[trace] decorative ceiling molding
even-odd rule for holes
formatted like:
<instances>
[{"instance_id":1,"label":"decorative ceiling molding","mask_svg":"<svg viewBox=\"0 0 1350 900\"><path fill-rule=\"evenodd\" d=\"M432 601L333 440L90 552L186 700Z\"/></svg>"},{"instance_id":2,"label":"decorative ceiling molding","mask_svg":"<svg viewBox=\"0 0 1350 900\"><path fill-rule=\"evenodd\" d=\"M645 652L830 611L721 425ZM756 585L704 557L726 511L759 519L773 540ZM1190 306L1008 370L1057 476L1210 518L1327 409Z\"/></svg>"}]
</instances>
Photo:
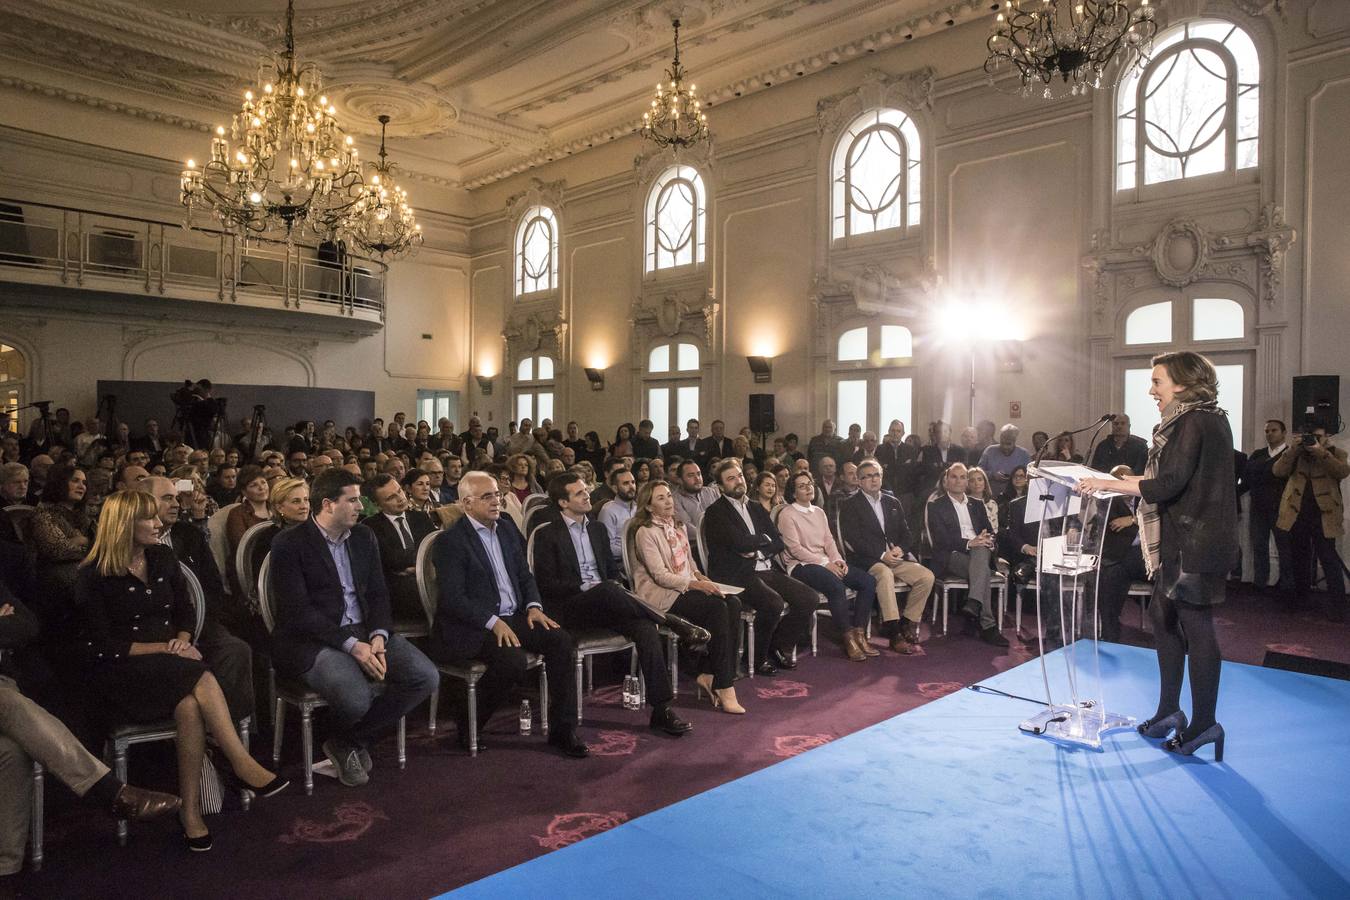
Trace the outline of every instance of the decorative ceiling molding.
<instances>
[{"instance_id":1,"label":"decorative ceiling molding","mask_svg":"<svg viewBox=\"0 0 1350 900\"><path fill-rule=\"evenodd\" d=\"M43 84L9 76L0 76L0 86L14 88L137 118L160 122L189 130L210 133L211 127L209 123L143 107L122 103L56 86Z\"/></svg>"}]
</instances>

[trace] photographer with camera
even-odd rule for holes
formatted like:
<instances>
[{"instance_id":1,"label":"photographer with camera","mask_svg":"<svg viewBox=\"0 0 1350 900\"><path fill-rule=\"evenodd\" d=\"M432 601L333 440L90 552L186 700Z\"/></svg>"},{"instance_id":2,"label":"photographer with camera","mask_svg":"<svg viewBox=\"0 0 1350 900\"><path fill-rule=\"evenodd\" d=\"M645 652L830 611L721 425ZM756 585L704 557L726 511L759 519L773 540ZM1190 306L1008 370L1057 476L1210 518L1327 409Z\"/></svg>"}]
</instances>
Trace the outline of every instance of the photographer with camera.
<instances>
[{"instance_id":1,"label":"photographer with camera","mask_svg":"<svg viewBox=\"0 0 1350 900\"><path fill-rule=\"evenodd\" d=\"M1350 467L1346 451L1331 444L1327 430L1322 424L1306 427L1301 437L1274 464L1272 472L1275 477L1288 479L1281 500L1277 527L1290 533L1295 600L1305 600L1311 588L1314 558L1320 562L1326 577L1327 594L1325 610L1332 620L1341 621L1345 614L1345 587L1343 565L1335 547L1335 539L1344 533L1343 517L1344 511L1340 482L1350 475Z\"/></svg>"}]
</instances>

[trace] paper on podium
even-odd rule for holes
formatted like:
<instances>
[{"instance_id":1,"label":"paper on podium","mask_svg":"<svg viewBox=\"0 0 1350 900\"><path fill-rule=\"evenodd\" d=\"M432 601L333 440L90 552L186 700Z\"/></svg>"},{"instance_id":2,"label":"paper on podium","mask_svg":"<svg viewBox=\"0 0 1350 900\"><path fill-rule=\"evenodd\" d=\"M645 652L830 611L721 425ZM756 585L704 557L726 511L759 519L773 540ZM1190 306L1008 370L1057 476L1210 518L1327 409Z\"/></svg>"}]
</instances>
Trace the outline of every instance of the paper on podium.
<instances>
[{"instance_id":1,"label":"paper on podium","mask_svg":"<svg viewBox=\"0 0 1350 900\"><path fill-rule=\"evenodd\" d=\"M1041 522L1046 516L1053 518L1080 514L1081 498L1073 488L1084 478L1099 478L1107 480L1118 480L1109 474L1075 463L1049 461L1028 466L1028 474L1032 479L1029 485L1024 522ZM1109 498L1121 495L1114 492L1103 492L1094 495L1098 498Z\"/></svg>"},{"instance_id":2,"label":"paper on podium","mask_svg":"<svg viewBox=\"0 0 1350 900\"><path fill-rule=\"evenodd\" d=\"M1067 565L1065 557L1066 536L1045 536L1041 543L1041 571L1046 574L1059 575L1076 575L1092 571L1097 561L1095 555L1080 553L1073 565Z\"/></svg>"}]
</instances>

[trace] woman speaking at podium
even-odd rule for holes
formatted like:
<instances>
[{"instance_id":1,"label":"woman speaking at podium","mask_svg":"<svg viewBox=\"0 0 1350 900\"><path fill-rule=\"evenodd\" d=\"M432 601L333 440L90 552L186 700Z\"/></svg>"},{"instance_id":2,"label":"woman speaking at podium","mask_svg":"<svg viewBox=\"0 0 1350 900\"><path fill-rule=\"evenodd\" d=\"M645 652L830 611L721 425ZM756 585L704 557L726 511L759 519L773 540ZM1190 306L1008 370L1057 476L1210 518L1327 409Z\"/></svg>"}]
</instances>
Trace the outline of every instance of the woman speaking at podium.
<instances>
[{"instance_id":1,"label":"woman speaking at podium","mask_svg":"<svg viewBox=\"0 0 1350 900\"><path fill-rule=\"evenodd\" d=\"M1238 545L1232 434L1225 411L1217 406L1217 373L1208 358L1188 350L1154 356L1149 395L1156 401L1162 420L1155 427L1144 474L1119 480L1085 479L1077 485L1080 492L1114 491L1139 496L1140 547L1154 588L1150 604L1160 671L1160 695L1156 713L1137 728L1147 738L1167 738L1166 750L1189 756L1208 743L1215 743L1215 761L1222 761L1225 731L1215 718L1221 663L1211 609L1224 600L1226 576L1235 563ZM1180 692L1188 654L1193 712L1189 721L1180 707Z\"/></svg>"}]
</instances>

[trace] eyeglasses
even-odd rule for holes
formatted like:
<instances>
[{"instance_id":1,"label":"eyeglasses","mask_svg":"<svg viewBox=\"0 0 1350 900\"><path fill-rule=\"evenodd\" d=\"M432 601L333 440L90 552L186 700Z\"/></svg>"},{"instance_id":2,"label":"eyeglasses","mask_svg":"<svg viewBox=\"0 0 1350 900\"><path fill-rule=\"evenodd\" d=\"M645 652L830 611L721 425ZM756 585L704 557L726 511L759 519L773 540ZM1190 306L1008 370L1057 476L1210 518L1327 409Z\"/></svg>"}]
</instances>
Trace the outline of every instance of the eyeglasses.
<instances>
[{"instance_id":1,"label":"eyeglasses","mask_svg":"<svg viewBox=\"0 0 1350 900\"><path fill-rule=\"evenodd\" d=\"M495 501L499 501L503 496L501 492L494 491L476 496L474 499L482 502L489 503Z\"/></svg>"},{"instance_id":2,"label":"eyeglasses","mask_svg":"<svg viewBox=\"0 0 1350 900\"><path fill-rule=\"evenodd\" d=\"M872 471L868 471L857 476L861 479L870 479L875 478L880 479L882 476L880 472Z\"/></svg>"}]
</instances>

